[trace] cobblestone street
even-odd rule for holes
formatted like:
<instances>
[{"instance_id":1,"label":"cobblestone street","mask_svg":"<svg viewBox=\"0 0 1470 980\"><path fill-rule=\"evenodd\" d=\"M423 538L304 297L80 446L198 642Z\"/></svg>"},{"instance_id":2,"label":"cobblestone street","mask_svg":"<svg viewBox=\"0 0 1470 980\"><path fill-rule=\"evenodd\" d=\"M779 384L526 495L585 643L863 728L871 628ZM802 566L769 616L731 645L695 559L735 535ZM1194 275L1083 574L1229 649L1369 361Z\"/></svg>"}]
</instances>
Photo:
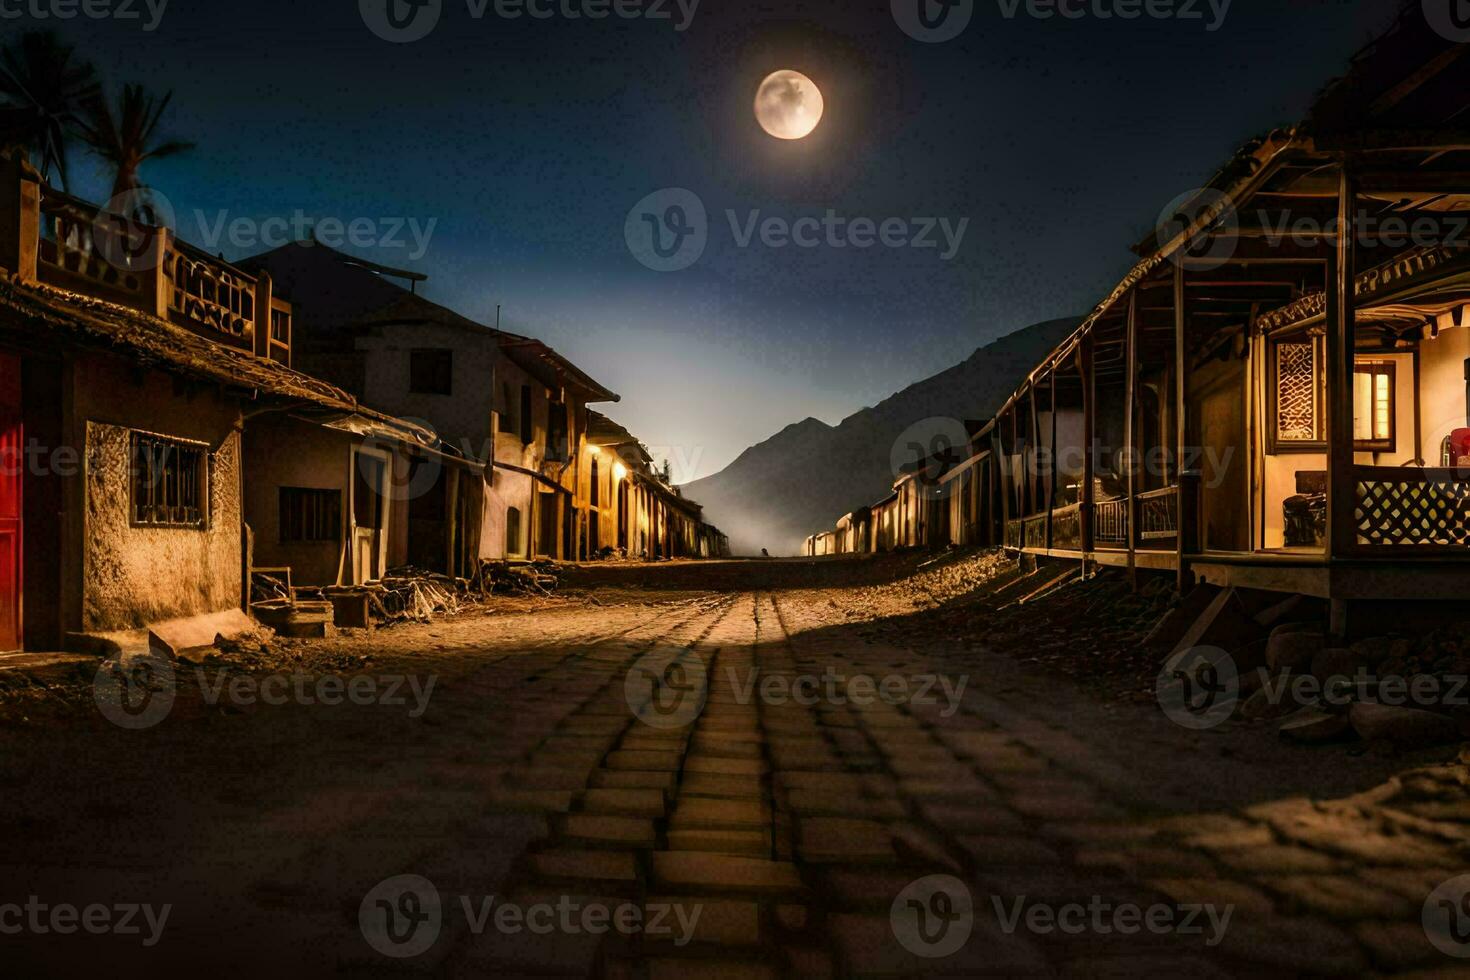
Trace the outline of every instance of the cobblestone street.
<instances>
[{"instance_id":1,"label":"cobblestone street","mask_svg":"<svg viewBox=\"0 0 1470 980\"><path fill-rule=\"evenodd\" d=\"M158 937L32 931L0 939L19 976L73 975L103 963L113 975L209 975L746 977L855 975L1178 976L1470 974L1466 936L1427 934L1425 907L1464 896L1435 889L1470 870L1470 778L1452 748L1421 759L1280 746L1257 731L1190 732L1167 722L1156 707L1105 708L1068 683L982 649L903 640L903 617L890 615L879 630L851 587L625 593L600 590L537 610L483 612L337 642L371 656L361 673L435 678L425 711L394 703L209 707L186 702L149 730L124 731L80 705L67 724L0 728L0 902L172 906Z\"/></svg>"}]
</instances>

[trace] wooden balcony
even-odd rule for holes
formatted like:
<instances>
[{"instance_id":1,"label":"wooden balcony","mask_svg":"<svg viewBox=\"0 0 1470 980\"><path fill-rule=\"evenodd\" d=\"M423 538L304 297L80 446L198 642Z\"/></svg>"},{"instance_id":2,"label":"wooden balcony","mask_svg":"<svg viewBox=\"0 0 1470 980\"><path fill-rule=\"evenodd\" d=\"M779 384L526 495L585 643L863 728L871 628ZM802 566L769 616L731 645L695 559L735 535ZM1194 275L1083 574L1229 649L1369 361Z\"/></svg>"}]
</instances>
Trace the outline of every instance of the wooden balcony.
<instances>
[{"instance_id":1,"label":"wooden balcony","mask_svg":"<svg viewBox=\"0 0 1470 980\"><path fill-rule=\"evenodd\" d=\"M151 226L103 211L97 206L42 184L33 200L21 195L21 208L32 202L35 210L15 223L22 238L33 238L36 280L51 286L136 309L170 321L217 342L286 364L291 363L292 309L288 301L276 296L268 276L254 276L179 239L168 228ZM28 242L20 241L19 255L28 254ZM29 271L22 262L21 276Z\"/></svg>"}]
</instances>

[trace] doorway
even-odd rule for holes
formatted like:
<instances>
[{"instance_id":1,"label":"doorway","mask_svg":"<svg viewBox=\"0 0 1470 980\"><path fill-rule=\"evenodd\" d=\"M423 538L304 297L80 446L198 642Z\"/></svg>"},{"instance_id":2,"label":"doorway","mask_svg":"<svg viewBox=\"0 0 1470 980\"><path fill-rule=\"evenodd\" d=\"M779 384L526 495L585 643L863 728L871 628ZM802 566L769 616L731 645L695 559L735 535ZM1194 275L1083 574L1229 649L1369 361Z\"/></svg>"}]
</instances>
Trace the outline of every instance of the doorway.
<instances>
[{"instance_id":1,"label":"doorway","mask_svg":"<svg viewBox=\"0 0 1470 980\"><path fill-rule=\"evenodd\" d=\"M367 449L355 449L352 454L352 560L353 584L363 584L383 577L386 561L387 485L388 457L386 453Z\"/></svg>"}]
</instances>

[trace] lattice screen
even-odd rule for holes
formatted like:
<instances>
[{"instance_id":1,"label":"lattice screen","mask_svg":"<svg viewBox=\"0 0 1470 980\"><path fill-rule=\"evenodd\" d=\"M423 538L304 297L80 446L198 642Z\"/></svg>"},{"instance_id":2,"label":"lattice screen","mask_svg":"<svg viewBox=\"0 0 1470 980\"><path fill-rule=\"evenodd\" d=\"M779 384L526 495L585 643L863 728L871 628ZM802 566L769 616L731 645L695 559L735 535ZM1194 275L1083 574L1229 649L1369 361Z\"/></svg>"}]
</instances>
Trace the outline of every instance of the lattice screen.
<instances>
[{"instance_id":1,"label":"lattice screen","mask_svg":"<svg viewBox=\"0 0 1470 980\"><path fill-rule=\"evenodd\" d=\"M1311 340L1280 343L1276 345L1276 413L1277 425L1276 438L1278 442L1314 442L1322 440L1318 393L1319 359L1317 345Z\"/></svg>"},{"instance_id":2,"label":"lattice screen","mask_svg":"<svg viewBox=\"0 0 1470 980\"><path fill-rule=\"evenodd\" d=\"M1356 522L1358 543L1368 545L1470 545L1470 483L1453 481L1393 482L1372 480L1357 482Z\"/></svg>"}]
</instances>

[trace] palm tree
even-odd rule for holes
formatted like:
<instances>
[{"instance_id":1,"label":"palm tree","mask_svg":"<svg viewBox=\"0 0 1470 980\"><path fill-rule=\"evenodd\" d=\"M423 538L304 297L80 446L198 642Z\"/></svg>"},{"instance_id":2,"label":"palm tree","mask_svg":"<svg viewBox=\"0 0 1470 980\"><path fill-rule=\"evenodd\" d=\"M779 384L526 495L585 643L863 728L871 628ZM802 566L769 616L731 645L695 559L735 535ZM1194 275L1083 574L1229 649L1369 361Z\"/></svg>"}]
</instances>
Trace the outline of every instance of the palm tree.
<instances>
[{"instance_id":1,"label":"palm tree","mask_svg":"<svg viewBox=\"0 0 1470 980\"><path fill-rule=\"evenodd\" d=\"M99 87L92 64L74 59L74 47L63 43L53 32L29 32L0 50L0 146L7 150L23 149L38 166L43 178L48 179L54 166L63 187L67 179L66 139L70 128L77 124L84 106L96 97Z\"/></svg>"},{"instance_id":2,"label":"palm tree","mask_svg":"<svg viewBox=\"0 0 1470 980\"><path fill-rule=\"evenodd\" d=\"M147 185L142 182L140 170L144 162L173 156L193 148L193 143L178 141L157 142L157 132L160 121L172 98L171 92L159 98L145 91L141 85L125 85L115 113L104 97L97 97L89 102L86 121L80 125L83 138L95 154L111 165L114 171L113 202L127 201L130 213L126 216L152 224L156 222Z\"/></svg>"}]
</instances>

